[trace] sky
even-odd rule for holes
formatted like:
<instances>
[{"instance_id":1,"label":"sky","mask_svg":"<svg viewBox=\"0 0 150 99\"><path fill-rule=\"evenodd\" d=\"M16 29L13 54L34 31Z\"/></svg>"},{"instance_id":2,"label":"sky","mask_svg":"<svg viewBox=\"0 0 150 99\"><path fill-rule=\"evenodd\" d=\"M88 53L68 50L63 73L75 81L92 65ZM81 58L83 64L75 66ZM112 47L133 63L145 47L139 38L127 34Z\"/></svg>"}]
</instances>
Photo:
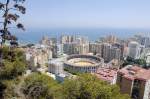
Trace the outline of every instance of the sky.
<instances>
[{"instance_id":1,"label":"sky","mask_svg":"<svg viewBox=\"0 0 150 99\"><path fill-rule=\"evenodd\" d=\"M88 27L95 28L101 28L105 27L114 28L150 28L150 0L26 0L25 5L27 9L27 13L21 17L21 21L25 24L26 27L35 28L90 28Z\"/></svg>"}]
</instances>

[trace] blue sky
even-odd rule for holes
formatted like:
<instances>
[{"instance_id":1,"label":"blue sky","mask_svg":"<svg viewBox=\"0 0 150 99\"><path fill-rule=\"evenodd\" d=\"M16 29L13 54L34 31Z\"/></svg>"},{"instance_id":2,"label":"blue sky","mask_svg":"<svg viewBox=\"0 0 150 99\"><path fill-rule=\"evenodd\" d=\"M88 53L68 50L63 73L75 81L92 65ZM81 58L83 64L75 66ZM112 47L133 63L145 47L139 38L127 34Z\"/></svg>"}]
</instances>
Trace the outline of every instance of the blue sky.
<instances>
[{"instance_id":1,"label":"blue sky","mask_svg":"<svg viewBox=\"0 0 150 99\"><path fill-rule=\"evenodd\" d=\"M116 28L150 28L150 0L26 0L25 6L27 7L27 12L21 19L25 25L26 27L35 28L59 28L57 27L64 28L76 27L85 28L90 27L101 28L105 27Z\"/></svg>"}]
</instances>

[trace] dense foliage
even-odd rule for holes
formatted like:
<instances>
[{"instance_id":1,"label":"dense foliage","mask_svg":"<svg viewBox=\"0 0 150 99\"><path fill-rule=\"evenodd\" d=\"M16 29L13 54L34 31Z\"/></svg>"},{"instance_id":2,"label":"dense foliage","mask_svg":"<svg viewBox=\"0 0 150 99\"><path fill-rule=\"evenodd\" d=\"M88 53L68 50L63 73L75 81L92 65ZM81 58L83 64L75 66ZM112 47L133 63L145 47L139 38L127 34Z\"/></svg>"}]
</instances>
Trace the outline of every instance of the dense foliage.
<instances>
[{"instance_id":1,"label":"dense foliage","mask_svg":"<svg viewBox=\"0 0 150 99\"><path fill-rule=\"evenodd\" d=\"M81 74L80 76L75 79L69 79L65 80L63 84L62 85L62 90L63 98L66 99L128 99L130 98L126 95L124 95L120 94L119 89L116 85L110 85L107 83L98 79L98 78L90 74Z\"/></svg>"},{"instance_id":2,"label":"dense foliage","mask_svg":"<svg viewBox=\"0 0 150 99\"><path fill-rule=\"evenodd\" d=\"M36 73L34 74L32 74L25 79L23 86L23 92L25 95L27 99L129 99L129 96L120 94L119 89L116 85L110 85L107 83L98 79L98 78L90 74L82 74L75 78L70 79L66 79L63 83L59 84L57 83L49 77L45 75Z\"/></svg>"},{"instance_id":3,"label":"dense foliage","mask_svg":"<svg viewBox=\"0 0 150 99\"><path fill-rule=\"evenodd\" d=\"M19 84L20 80L18 79L21 75L22 78L22 74L25 72L26 68L26 63L24 53L21 49L17 48L13 48L13 49L9 47L2 47L4 48L0 48L0 55L1 55L4 57L0 59L1 63L0 61L0 99L1 99L3 95L4 99L8 99L12 98L15 94L14 95L15 91L13 89L15 88L13 87L18 87L16 83L17 81Z\"/></svg>"},{"instance_id":4,"label":"dense foliage","mask_svg":"<svg viewBox=\"0 0 150 99\"><path fill-rule=\"evenodd\" d=\"M7 86L7 87L4 92L4 95L5 99L8 99L14 97L18 99L129 99L129 96L127 95L120 94L119 89L116 85L109 85L109 84L105 82L100 80L94 76L90 74L82 74L78 76L75 78L70 79L66 79L63 83L59 83L54 80L50 77L44 74L38 73L33 73L28 76L24 78L16 79L15 79L11 81L5 81L5 83Z\"/></svg>"},{"instance_id":5,"label":"dense foliage","mask_svg":"<svg viewBox=\"0 0 150 99\"><path fill-rule=\"evenodd\" d=\"M46 75L38 73L33 73L30 75L26 78L25 77L24 83L21 90L22 90L25 95L27 99L56 99L56 97L60 96L57 94L61 87L60 86L60 85L50 77Z\"/></svg>"},{"instance_id":6,"label":"dense foliage","mask_svg":"<svg viewBox=\"0 0 150 99\"><path fill-rule=\"evenodd\" d=\"M25 57L23 51L17 48L16 48L12 50L8 50L11 48L7 47L5 47L3 48L0 49L1 51L2 54L3 52L3 57L2 62L0 68L0 78L3 79L12 79L20 75L22 75L22 73L24 73L26 69L26 64Z\"/></svg>"}]
</instances>

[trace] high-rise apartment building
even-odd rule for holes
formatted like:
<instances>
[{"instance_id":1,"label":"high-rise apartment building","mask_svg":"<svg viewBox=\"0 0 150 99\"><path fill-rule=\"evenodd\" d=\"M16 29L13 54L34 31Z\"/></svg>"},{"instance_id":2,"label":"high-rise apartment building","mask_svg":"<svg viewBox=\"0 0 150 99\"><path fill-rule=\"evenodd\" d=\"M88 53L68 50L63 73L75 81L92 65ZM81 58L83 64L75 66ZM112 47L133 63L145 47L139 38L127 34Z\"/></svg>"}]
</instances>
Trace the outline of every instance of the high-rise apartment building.
<instances>
[{"instance_id":1,"label":"high-rise apartment building","mask_svg":"<svg viewBox=\"0 0 150 99\"><path fill-rule=\"evenodd\" d=\"M62 44L74 42L76 40L76 36L68 35L62 35L60 39L60 43Z\"/></svg>"},{"instance_id":2,"label":"high-rise apartment building","mask_svg":"<svg viewBox=\"0 0 150 99\"><path fill-rule=\"evenodd\" d=\"M107 43L105 43L101 46L103 47L102 50L102 58L106 61L104 62L108 62L112 59L110 59L111 51L111 44Z\"/></svg>"},{"instance_id":3,"label":"high-rise apartment building","mask_svg":"<svg viewBox=\"0 0 150 99\"><path fill-rule=\"evenodd\" d=\"M89 46L89 52L92 53L100 55L101 58L102 56L102 43L90 43Z\"/></svg>"},{"instance_id":4,"label":"high-rise apartment building","mask_svg":"<svg viewBox=\"0 0 150 99\"><path fill-rule=\"evenodd\" d=\"M137 66L131 66L133 65L129 66L131 65L127 66L118 71L117 78L117 84L119 85L121 93L130 95L132 98L133 99L150 99L150 70L147 70Z\"/></svg>"},{"instance_id":5,"label":"high-rise apartment building","mask_svg":"<svg viewBox=\"0 0 150 99\"><path fill-rule=\"evenodd\" d=\"M63 53L70 55L72 54L76 54L77 52L77 44L75 43L66 43L62 44L63 49Z\"/></svg>"},{"instance_id":6,"label":"high-rise apartment building","mask_svg":"<svg viewBox=\"0 0 150 99\"><path fill-rule=\"evenodd\" d=\"M52 52L52 57L55 58L57 57L57 39L55 38L49 38L45 36L44 36L40 42L41 45L44 45L49 47Z\"/></svg>"},{"instance_id":7,"label":"high-rise apartment building","mask_svg":"<svg viewBox=\"0 0 150 99\"><path fill-rule=\"evenodd\" d=\"M50 73L57 74L62 74L64 69L63 66L63 60L65 59L61 58L56 58L58 59L53 59L48 62L48 70Z\"/></svg>"},{"instance_id":8,"label":"high-rise apartment building","mask_svg":"<svg viewBox=\"0 0 150 99\"><path fill-rule=\"evenodd\" d=\"M116 47L112 47L110 53L110 60L115 59L120 60L121 56L121 49L120 49Z\"/></svg>"},{"instance_id":9,"label":"high-rise apartment building","mask_svg":"<svg viewBox=\"0 0 150 99\"><path fill-rule=\"evenodd\" d=\"M87 38L86 37L74 36L62 36L61 39L61 43L63 48L62 48L64 53L67 54L71 55L72 54L85 54L89 53L89 42Z\"/></svg>"},{"instance_id":10,"label":"high-rise apartment building","mask_svg":"<svg viewBox=\"0 0 150 99\"><path fill-rule=\"evenodd\" d=\"M106 37L106 42L107 42L112 44L117 42L117 37L113 35L109 35L111 36Z\"/></svg>"},{"instance_id":11,"label":"high-rise apartment building","mask_svg":"<svg viewBox=\"0 0 150 99\"><path fill-rule=\"evenodd\" d=\"M146 49L147 48L150 47L150 37L142 37L140 41L141 41L141 45L144 45Z\"/></svg>"},{"instance_id":12,"label":"high-rise apartment building","mask_svg":"<svg viewBox=\"0 0 150 99\"><path fill-rule=\"evenodd\" d=\"M84 43L86 44L80 44L78 45L77 43L76 50L77 54L85 54L89 53L89 43Z\"/></svg>"},{"instance_id":13,"label":"high-rise apartment building","mask_svg":"<svg viewBox=\"0 0 150 99\"><path fill-rule=\"evenodd\" d=\"M134 59L138 59L140 56L141 51L140 53L141 50L140 45L138 42L132 41L130 43L129 41L128 48L128 56L134 58Z\"/></svg>"},{"instance_id":14,"label":"high-rise apartment building","mask_svg":"<svg viewBox=\"0 0 150 99\"><path fill-rule=\"evenodd\" d=\"M114 59L120 60L121 56L122 56L121 53L121 48L120 48L116 46L114 46L108 43L104 43L102 47L102 56L106 62L108 62Z\"/></svg>"}]
</instances>

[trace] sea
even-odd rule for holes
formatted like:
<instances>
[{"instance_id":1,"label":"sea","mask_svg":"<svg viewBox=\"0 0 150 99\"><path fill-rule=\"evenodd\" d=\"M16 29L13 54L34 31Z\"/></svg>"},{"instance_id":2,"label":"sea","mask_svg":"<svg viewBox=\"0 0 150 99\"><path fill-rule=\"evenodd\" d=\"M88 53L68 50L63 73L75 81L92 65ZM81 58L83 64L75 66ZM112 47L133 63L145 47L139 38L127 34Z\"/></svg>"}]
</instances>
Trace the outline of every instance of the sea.
<instances>
[{"instance_id":1,"label":"sea","mask_svg":"<svg viewBox=\"0 0 150 99\"><path fill-rule=\"evenodd\" d=\"M23 44L29 43L33 43L33 44L37 43L41 40L43 36L46 36L50 38L57 38L59 40L62 34L63 35L77 35L84 36L89 37L87 38L91 41L95 41L99 39L101 37L105 37L109 35L113 35L117 36L117 37L122 39L126 39L130 37L134 37L133 36L138 34L143 35L149 35L150 33L150 29L135 29L119 28L50 28L46 29L34 28L26 28L26 30L24 31L19 30L15 30L11 31L14 33L11 33L17 36L20 43L25 43Z\"/></svg>"}]
</instances>

